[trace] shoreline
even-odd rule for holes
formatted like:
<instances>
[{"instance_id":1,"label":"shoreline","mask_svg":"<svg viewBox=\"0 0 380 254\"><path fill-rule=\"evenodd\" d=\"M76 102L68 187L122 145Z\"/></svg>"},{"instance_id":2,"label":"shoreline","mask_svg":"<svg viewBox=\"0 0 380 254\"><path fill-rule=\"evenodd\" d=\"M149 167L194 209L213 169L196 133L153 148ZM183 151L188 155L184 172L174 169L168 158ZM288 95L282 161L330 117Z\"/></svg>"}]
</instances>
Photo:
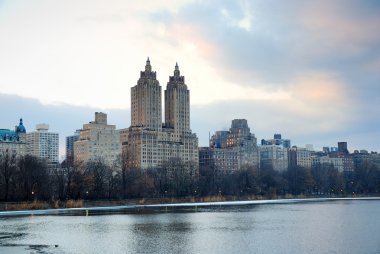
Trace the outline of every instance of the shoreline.
<instances>
[{"instance_id":1,"label":"shoreline","mask_svg":"<svg viewBox=\"0 0 380 254\"><path fill-rule=\"evenodd\" d=\"M130 204L122 205L100 206L94 206L70 208L56 208L29 210L0 211L0 217L20 216L43 215L74 215L85 216L108 213L130 213L134 214L139 213L154 213L180 211L198 211L198 209L207 208L237 207L255 205L286 204L291 204L315 202L322 202L360 200L380 200L380 197L369 197L325 197L317 198L313 197L307 198L295 198L248 200L224 201L198 202L159 203L153 204Z\"/></svg>"}]
</instances>

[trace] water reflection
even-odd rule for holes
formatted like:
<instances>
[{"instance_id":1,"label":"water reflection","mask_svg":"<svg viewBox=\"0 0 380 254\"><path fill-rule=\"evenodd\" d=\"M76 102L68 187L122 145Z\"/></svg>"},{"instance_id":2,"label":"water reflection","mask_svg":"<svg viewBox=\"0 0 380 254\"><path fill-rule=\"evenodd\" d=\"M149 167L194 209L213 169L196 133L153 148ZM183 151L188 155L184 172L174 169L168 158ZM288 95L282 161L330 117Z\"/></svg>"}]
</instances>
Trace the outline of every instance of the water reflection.
<instances>
[{"instance_id":1,"label":"water reflection","mask_svg":"<svg viewBox=\"0 0 380 254\"><path fill-rule=\"evenodd\" d=\"M33 216L0 218L0 253L187 253L323 253L380 253L380 245L377 238L380 233L380 201L339 201L339 202L263 205L245 207L215 208L199 209L195 212L180 212L144 214L117 214L97 216Z\"/></svg>"}]
</instances>

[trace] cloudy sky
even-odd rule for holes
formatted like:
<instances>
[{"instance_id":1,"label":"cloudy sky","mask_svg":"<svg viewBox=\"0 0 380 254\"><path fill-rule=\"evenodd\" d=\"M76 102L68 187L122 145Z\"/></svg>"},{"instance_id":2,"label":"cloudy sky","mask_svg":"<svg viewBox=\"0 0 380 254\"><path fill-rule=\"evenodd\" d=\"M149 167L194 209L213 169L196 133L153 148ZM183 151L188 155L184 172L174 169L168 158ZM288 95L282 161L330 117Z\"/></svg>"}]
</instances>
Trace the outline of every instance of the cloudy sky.
<instances>
[{"instance_id":1,"label":"cloudy sky","mask_svg":"<svg viewBox=\"0 0 380 254\"><path fill-rule=\"evenodd\" d=\"M283 137L291 139L293 145L303 146L310 143L319 150L322 146L336 146L336 141L348 141L350 149L380 150L380 2L375 0L292 1L261 0L235 1L157 0L153 1L95 0L0 0L0 105L2 109L1 128L12 128L22 116L28 131L33 130L36 123L44 122L50 124L50 130L60 132L62 148L64 145L64 137L71 134L85 123L93 120L94 111L103 111L109 114L109 123L125 129L130 123L130 89L136 82L148 56L164 90L177 60L191 93L191 127L199 136L201 146L207 145L208 136L217 130L228 129L233 118L245 118L258 139L271 138L274 133L282 133Z\"/></svg>"}]
</instances>

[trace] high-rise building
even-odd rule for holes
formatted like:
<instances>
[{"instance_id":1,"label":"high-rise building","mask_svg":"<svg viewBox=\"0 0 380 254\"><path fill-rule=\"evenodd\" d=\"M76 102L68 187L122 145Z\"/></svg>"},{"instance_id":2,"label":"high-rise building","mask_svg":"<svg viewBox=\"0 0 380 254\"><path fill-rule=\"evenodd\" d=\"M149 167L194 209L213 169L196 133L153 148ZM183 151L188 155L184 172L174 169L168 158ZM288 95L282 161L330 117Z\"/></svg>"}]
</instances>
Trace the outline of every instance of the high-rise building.
<instances>
[{"instance_id":1,"label":"high-rise building","mask_svg":"<svg viewBox=\"0 0 380 254\"><path fill-rule=\"evenodd\" d=\"M338 142L338 153L343 154L347 154L349 153L347 147L347 142Z\"/></svg>"},{"instance_id":2,"label":"high-rise building","mask_svg":"<svg viewBox=\"0 0 380 254\"><path fill-rule=\"evenodd\" d=\"M232 122L231 127L229 131L218 131L210 138L210 147L204 147L199 150L199 154L200 166L214 166L217 171L227 173L231 173L237 170L240 170L242 166L253 166L257 168L259 167L259 155L257 145L257 140L254 134L251 133L246 119L234 119Z\"/></svg>"},{"instance_id":3,"label":"high-rise building","mask_svg":"<svg viewBox=\"0 0 380 254\"><path fill-rule=\"evenodd\" d=\"M21 118L19 124L19 125L15 127L14 131L7 129L0 129L0 157L2 153L7 153L10 155L17 156L21 156L25 154L26 152L26 130L23 124L23 122Z\"/></svg>"},{"instance_id":4,"label":"high-rise building","mask_svg":"<svg viewBox=\"0 0 380 254\"><path fill-rule=\"evenodd\" d=\"M131 88L131 126L139 127L143 127L149 129L156 130L160 130L162 126L161 96L161 87L158 80L156 78L156 72L153 72L151 67L149 57L146 63L145 70L140 72L140 78L137 83L137 85Z\"/></svg>"},{"instance_id":5,"label":"high-rise building","mask_svg":"<svg viewBox=\"0 0 380 254\"><path fill-rule=\"evenodd\" d=\"M290 139L283 139L281 134L274 134L274 137L275 138L266 140L262 139L261 142L262 145L279 145L283 147L288 149L291 148L291 143Z\"/></svg>"},{"instance_id":6,"label":"high-rise building","mask_svg":"<svg viewBox=\"0 0 380 254\"><path fill-rule=\"evenodd\" d=\"M193 163L195 167L198 167L198 140L195 134L190 130L190 108L189 91L185 82L184 76L180 76L178 64L175 65L174 75L169 77L169 81L165 93L165 123L162 125L161 106L161 87L156 77L156 72L153 73L149 58L146 63L145 70L140 72L140 77L136 86L131 88L131 126L127 129L120 130L120 137L125 155L126 165L130 168L139 168L144 169L158 167L164 162L176 157L187 163Z\"/></svg>"},{"instance_id":7,"label":"high-rise building","mask_svg":"<svg viewBox=\"0 0 380 254\"><path fill-rule=\"evenodd\" d=\"M73 134L75 135L67 136L66 139L66 160L70 159L71 160L75 159L74 158L74 143L79 140L80 130L75 130L77 131Z\"/></svg>"},{"instance_id":8,"label":"high-rise building","mask_svg":"<svg viewBox=\"0 0 380 254\"><path fill-rule=\"evenodd\" d=\"M179 68L177 62L174 71L174 76L170 76L167 84L167 88L165 91L165 127L169 128L173 128L177 135L182 135L182 133L188 133L190 130L190 93L184 80L184 76L180 76Z\"/></svg>"},{"instance_id":9,"label":"high-rise building","mask_svg":"<svg viewBox=\"0 0 380 254\"><path fill-rule=\"evenodd\" d=\"M307 168L311 168L312 164L312 151L306 148L296 147L294 146L288 150L288 156L289 166L292 167L299 166Z\"/></svg>"},{"instance_id":10,"label":"high-rise building","mask_svg":"<svg viewBox=\"0 0 380 254\"><path fill-rule=\"evenodd\" d=\"M74 142L74 160L86 163L86 162L97 159L101 159L109 165L112 165L118 158L121 154L120 134L115 125L107 125L107 114L100 112L95 112L95 121L93 121L83 125L83 129L80 130L79 138L80 139Z\"/></svg>"},{"instance_id":11,"label":"high-rise building","mask_svg":"<svg viewBox=\"0 0 380 254\"><path fill-rule=\"evenodd\" d=\"M53 164L57 164L59 161L59 133L49 132L49 124L36 124L36 131L31 132L26 134L27 149L27 153L42 159L46 159L48 163Z\"/></svg>"},{"instance_id":12,"label":"high-rise building","mask_svg":"<svg viewBox=\"0 0 380 254\"><path fill-rule=\"evenodd\" d=\"M259 146L260 156L260 167L264 169L267 168L271 168L274 170L281 172L286 171L288 167L288 149L280 145L270 144L268 145L263 145Z\"/></svg>"}]
</instances>

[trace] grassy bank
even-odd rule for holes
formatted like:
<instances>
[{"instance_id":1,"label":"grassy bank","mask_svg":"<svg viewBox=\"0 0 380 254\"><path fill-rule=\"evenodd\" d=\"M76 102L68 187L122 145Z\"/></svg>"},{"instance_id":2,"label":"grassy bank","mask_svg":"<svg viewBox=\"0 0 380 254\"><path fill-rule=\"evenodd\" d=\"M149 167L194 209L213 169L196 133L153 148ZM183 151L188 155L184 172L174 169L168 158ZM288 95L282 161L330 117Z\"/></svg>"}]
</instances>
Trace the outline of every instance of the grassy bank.
<instances>
[{"instance_id":1,"label":"grassy bank","mask_svg":"<svg viewBox=\"0 0 380 254\"><path fill-rule=\"evenodd\" d=\"M277 195L263 196L259 195L239 196L223 196L217 195L219 196L194 197L172 198L144 198L138 199L116 200L72 200L62 201L56 200L48 202L44 201L14 202L0 203L0 211L36 210L45 209L70 208L96 207L109 206L138 205L159 204L182 203L207 202L239 201L260 200L287 199L321 198L330 197L328 198L341 197L352 197L354 196L334 196L288 195ZM361 196L355 195L354 197L367 197L372 195Z\"/></svg>"}]
</instances>

